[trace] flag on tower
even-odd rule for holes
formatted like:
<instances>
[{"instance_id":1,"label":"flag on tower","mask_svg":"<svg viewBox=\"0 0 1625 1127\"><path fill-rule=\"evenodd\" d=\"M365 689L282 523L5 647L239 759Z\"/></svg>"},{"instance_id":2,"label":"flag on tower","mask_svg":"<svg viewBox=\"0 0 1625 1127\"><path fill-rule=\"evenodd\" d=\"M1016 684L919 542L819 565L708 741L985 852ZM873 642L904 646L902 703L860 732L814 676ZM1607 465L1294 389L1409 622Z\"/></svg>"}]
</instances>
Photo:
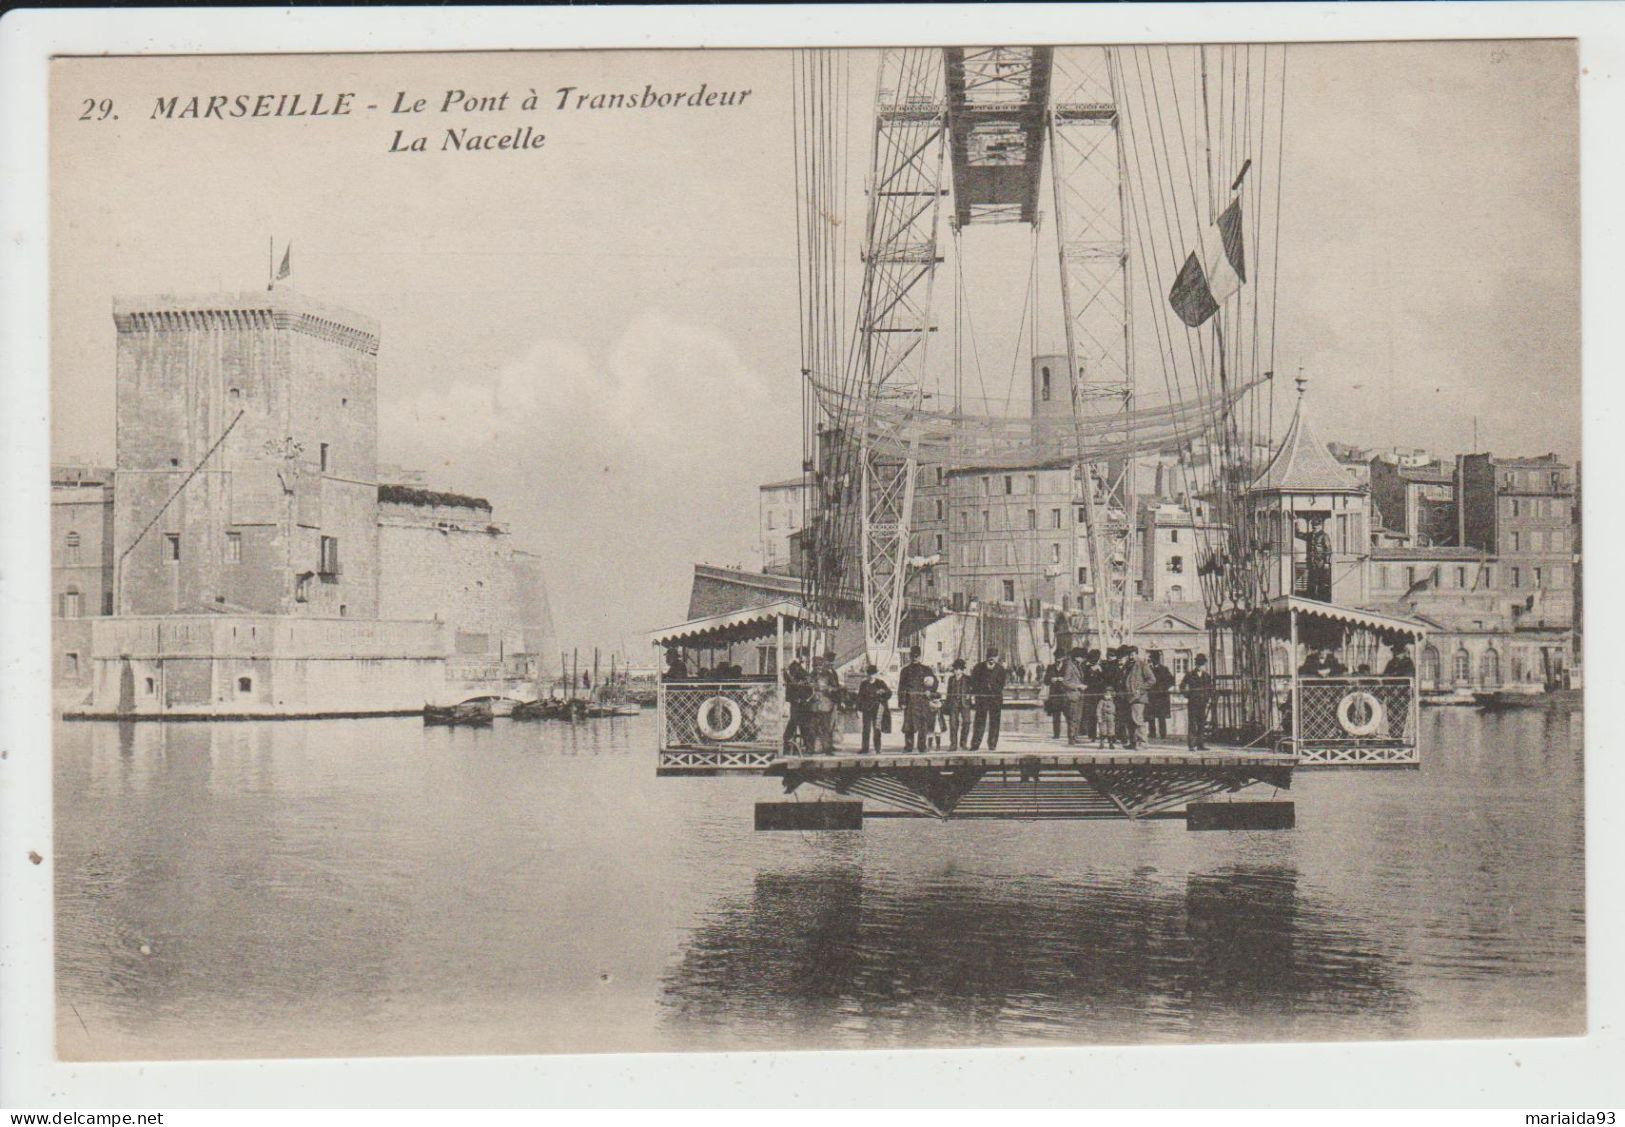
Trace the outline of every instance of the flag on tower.
<instances>
[{"instance_id":1,"label":"flag on tower","mask_svg":"<svg viewBox=\"0 0 1625 1127\"><path fill-rule=\"evenodd\" d=\"M1214 224L1203 230L1201 249L1191 252L1177 277L1169 294L1170 304L1184 323L1191 327L1198 327L1213 316L1224 301L1237 292L1246 280L1244 246L1240 205L1238 199L1232 201Z\"/></svg>"},{"instance_id":2,"label":"flag on tower","mask_svg":"<svg viewBox=\"0 0 1625 1127\"><path fill-rule=\"evenodd\" d=\"M288 278L291 272L291 240L286 249L282 260L276 275L276 280L282 280Z\"/></svg>"}]
</instances>

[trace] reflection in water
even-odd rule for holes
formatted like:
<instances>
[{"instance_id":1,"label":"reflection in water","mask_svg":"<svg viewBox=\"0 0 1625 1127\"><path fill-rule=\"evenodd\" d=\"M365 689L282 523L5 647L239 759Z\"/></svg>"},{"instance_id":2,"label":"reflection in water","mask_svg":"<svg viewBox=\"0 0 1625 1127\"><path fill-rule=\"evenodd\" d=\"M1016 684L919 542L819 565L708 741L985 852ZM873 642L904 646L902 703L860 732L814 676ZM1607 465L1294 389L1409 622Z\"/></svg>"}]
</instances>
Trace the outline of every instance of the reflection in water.
<instances>
[{"instance_id":1,"label":"reflection in water","mask_svg":"<svg viewBox=\"0 0 1625 1127\"><path fill-rule=\"evenodd\" d=\"M1410 1002L1385 969L1383 955L1371 941L1342 933L1324 911L1301 903L1292 870L1262 866L1190 875L1180 890L1141 872L1091 886L1028 878L1000 886L951 878L914 886L866 883L860 870L848 868L757 875L750 900L726 905L695 933L665 984L671 1021L711 1029L725 1042L835 1045L851 1042L972 1043L1042 1040L1232 1039L1310 1035L1316 1011L1363 1013L1369 1035L1378 1036Z\"/></svg>"},{"instance_id":2,"label":"reflection in water","mask_svg":"<svg viewBox=\"0 0 1625 1127\"><path fill-rule=\"evenodd\" d=\"M1539 1035L1573 1033L1584 1027L1583 819L1580 717L1564 713L1425 712L1430 757L1422 772L1303 772L1293 785L1299 828L1285 833L1190 834L1179 824L875 821L860 834L755 834L750 804L779 793L769 779L655 779L652 717L576 725L498 721L491 730L424 728L418 720L58 725L54 745L59 1053L70 1058L572 1051L730 1047Z\"/></svg>"}]
</instances>

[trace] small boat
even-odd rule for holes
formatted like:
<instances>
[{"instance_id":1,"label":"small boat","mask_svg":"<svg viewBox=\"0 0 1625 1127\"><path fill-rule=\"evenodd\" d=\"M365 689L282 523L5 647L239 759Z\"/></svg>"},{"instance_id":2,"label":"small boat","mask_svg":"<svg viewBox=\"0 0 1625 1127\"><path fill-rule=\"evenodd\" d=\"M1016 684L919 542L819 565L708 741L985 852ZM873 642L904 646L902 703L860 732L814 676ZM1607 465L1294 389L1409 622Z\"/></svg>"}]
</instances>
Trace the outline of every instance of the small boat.
<instances>
[{"instance_id":1,"label":"small boat","mask_svg":"<svg viewBox=\"0 0 1625 1127\"><path fill-rule=\"evenodd\" d=\"M641 715L643 709L632 705L592 705L587 708L585 714L587 718L598 718L629 717Z\"/></svg>"},{"instance_id":2,"label":"small boat","mask_svg":"<svg viewBox=\"0 0 1625 1127\"><path fill-rule=\"evenodd\" d=\"M493 719L492 705L488 700L470 702L449 706L425 705L423 715L424 725L457 726L491 726Z\"/></svg>"},{"instance_id":3,"label":"small boat","mask_svg":"<svg viewBox=\"0 0 1625 1127\"><path fill-rule=\"evenodd\" d=\"M1481 711L1494 712L1521 709L1579 707L1584 699L1581 690L1559 688L1546 691L1510 691L1500 690L1475 693L1474 703Z\"/></svg>"}]
</instances>

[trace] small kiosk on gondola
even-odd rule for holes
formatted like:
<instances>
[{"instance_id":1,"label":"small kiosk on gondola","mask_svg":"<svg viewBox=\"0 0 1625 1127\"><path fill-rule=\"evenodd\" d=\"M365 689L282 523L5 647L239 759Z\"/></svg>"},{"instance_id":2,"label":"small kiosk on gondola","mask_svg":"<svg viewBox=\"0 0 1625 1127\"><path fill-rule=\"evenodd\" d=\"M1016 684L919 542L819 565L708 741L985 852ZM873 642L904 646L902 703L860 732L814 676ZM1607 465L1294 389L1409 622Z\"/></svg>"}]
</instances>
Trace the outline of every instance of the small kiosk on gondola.
<instances>
[{"instance_id":1,"label":"small kiosk on gondola","mask_svg":"<svg viewBox=\"0 0 1625 1127\"><path fill-rule=\"evenodd\" d=\"M829 647L835 628L834 621L797 603L785 600L766 605L697 619L654 633L652 642L662 653L658 700L660 742L657 774L664 776L762 773L779 754L788 714L782 672L798 653L820 653Z\"/></svg>"}]
</instances>

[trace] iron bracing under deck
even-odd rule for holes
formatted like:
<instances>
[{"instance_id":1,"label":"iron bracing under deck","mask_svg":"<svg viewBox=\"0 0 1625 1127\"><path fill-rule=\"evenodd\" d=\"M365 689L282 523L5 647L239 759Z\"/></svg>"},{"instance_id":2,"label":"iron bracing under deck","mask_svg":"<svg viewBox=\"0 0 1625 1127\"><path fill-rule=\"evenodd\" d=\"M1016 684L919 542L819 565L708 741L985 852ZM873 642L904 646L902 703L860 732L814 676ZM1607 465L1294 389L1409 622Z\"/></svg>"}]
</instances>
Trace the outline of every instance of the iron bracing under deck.
<instances>
[{"instance_id":1,"label":"iron bracing under deck","mask_svg":"<svg viewBox=\"0 0 1625 1127\"><path fill-rule=\"evenodd\" d=\"M858 796L902 812L938 818L1137 819L1159 815L1213 795L1236 792L1256 784L1289 789L1295 757L1277 752L1222 749L1204 752L1161 748L1131 751L1051 750L1043 753L965 752L917 754L854 754L776 758L764 773L782 778L786 794L806 784L846 796Z\"/></svg>"},{"instance_id":2,"label":"iron bracing under deck","mask_svg":"<svg viewBox=\"0 0 1625 1127\"><path fill-rule=\"evenodd\" d=\"M1038 211L1052 52L1048 47L945 48L944 55L955 221L961 227L974 222L1036 222Z\"/></svg>"}]
</instances>

